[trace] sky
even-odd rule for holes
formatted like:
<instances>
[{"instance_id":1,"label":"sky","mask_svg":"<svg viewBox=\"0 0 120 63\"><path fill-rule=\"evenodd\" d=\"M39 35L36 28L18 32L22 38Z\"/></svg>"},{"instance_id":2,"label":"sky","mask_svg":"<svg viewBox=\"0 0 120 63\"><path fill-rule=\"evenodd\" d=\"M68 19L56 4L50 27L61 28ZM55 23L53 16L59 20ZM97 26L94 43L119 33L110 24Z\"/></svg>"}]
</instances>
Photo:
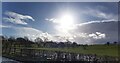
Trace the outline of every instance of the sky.
<instances>
[{"instance_id":1,"label":"sky","mask_svg":"<svg viewBox=\"0 0 120 63\"><path fill-rule=\"evenodd\" d=\"M119 2L119 0L2 0L2 2Z\"/></svg>"},{"instance_id":2,"label":"sky","mask_svg":"<svg viewBox=\"0 0 120 63\"><path fill-rule=\"evenodd\" d=\"M49 41L64 42L67 40L71 41L72 42L76 42L80 44L103 44L107 42L111 42L118 41L118 3L116 2L3 2L2 5L2 23L0 26L1 30L2 28L2 33L1 35L9 36L22 37L26 36L32 40L33 40L38 37L43 38L41 39L47 38L48 40Z\"/></svg>"}]
</instances>

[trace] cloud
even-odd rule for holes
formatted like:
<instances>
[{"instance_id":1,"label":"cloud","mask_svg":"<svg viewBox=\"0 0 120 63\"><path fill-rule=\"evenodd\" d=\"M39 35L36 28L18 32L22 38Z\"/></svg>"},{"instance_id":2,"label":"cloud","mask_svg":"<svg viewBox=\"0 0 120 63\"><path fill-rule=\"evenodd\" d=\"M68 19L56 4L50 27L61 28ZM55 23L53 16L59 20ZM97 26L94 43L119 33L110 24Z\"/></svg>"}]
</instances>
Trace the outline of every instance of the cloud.
<instances>
[{"instance_id":1,"label":"cloud","mask_svg":"<svg viewBox=\"0 0 120 63\"><path fill-rule=\"evenodd\" d=\"M26 36L32 39L32 40L38 37L40 37L44 35L45 37L45 34L40 30L34 28L28 27L12 27L15 31L16 29L15 33L18 37L21 36L22 37Z\"/></svg>"},{"instance_id":2,"label":"cloud","mask_svg":"<svg viewBox=\"0 0 120 63\"><path fill-rule=\"evenodd\" d=\"M117 10L113 12L108 13L104 11L101 10L106 10L104 9L109 10L107 7L101 8L102 6L101 7L99 6L100 7L96 6L93 8L89 7L85 7L87 8L83 10L79 10L81 11L81 15L86 16L90 16L87 18L92 17L97 18L97 20L103 19L106 20L112 20L110 19L118 20L118 15L113 13L118 11ZM89 11L88 12L88 10L89 10Z\"/></svg>"},{"instance_id":3,"label":"cloud","mask_svg":"<svg viewBox=\"0 0 120 63\"><path fill-rule=\"evenodd\" d=\"M96 14L98 13L94 14L94 16L96 16L100 18L104 18L103 20L99 20L99 19L94 21L90 21L81 23L73 24L71 28L70 26L71 29L62 33L57 32L59 33L56 34L57 38L58 36L60 40L57 41L66 41L66 39L69 39L70 41L74 41L81 44L101 44L101 43L103 44L109 41L111 42L116 41L118 41L118 36L117 38L118 32L118 21L115 16L111 14L111 15L110 17L108 13L108 15L105 13ZM46 19L47 21L57 24L57 20L56 22L57 19L53 18L49 19ZM62 32L64 30L58 29L57 30ZM55 26L60 26L58 25L57 25Z\"/></svg>"},{"instance_id":4,"label":"cloud","mask_svg":"<svg viewBox=\"0 0 120 63\"><path fill-rule=\"evenodd\" d=\"M43 39L46 38L49 40L55 41L58 42L63 42L67 40L65 39L67 39L73 42L74 41L81 44L96 44L100 43L99 44L103 43L103 44L109 41L111 42L113 41L117 41L118 39L117 34L118 36L118 21L117 16L111 13L108 14L99 10L93 9L89 9L89 8L86 10L81 10L81 15L88 15L92 17L96 17L99 19L97 20L92 20L94 21L87 20L88 22L85 21L82 23L73 24L70 30L64 32L67 32L65 33L62 31L65 31L60 29L56 29L60 31L62 32L63 32L64 33L59 33L60 32L56 31L57 33L49 34L51 33L45 32L44 32L40 30L34 28L28 27L11 27L12 29L7 30L10 31L15 34L14 35L20 36L24 37L22 36L27 36L33 40L37 37L39 37ZM4 19L8 22L11 22L17 24L21 24L21 23L25 25L26 24L28 23L24 22L29 19L33 21L35 20L30 16L18 14L19 13L9 12L11 13L5 13L5 15L9 16L7 17L2 18ZM58 24L58 22L57 18L46 18L45 20L53 23ZM7 28L6 26L2 26L0 27ZM13 31L12 32L13 28L15 31ZM55 26L57 26L56 24ZM10 28L9 26L8 28Z\"/></svg>"},{"instance_id":5,"label":"cloud","mask_svg":"<svg viewBox=\"0 0 120 63\"><path fill-rule=\"evenodd\" d=\"M7 28L11 26L0 25L0 28Z\"/></svg>"},{"instance_id":6,"label":"cloud","mask_svg":"<svg viewBox=\"0 0 120 63\"><path fill-rule=\"evenodd\" d=\"M116 22L112 21L107 21L109 22L90 23L83 26L82 24L82 26L78 26L75 30L68 31L68 34L67 35L60 33L55 33L57 34L53 33L53 34L46 32L44 32L40 30L34 28L28 27L3 27L3 30L6 31L12 31L10 32L9 32L11 35L12 36L24 37L25 36L29 37L32 41L33 40L38 37L42 38L44 40L46 38L48 39L46 40L52 41L50 40L57 42L64 42L68 39L70 41L74 42L74 41L80 44L101 44L101 43L103 44L109 41L111 42L113 41L117 41L118 30L117 26L118 22L114 21ZM6 34L4 31L3 34ZM7 29L7 30L4 29L8 28ZM13 34L11 33L15 33Z\"/></svg>"},{"instance_id":7,"label":"cloud","mask_svg":"<svg viewBox=\"0 0 120 63\"><path fill-rule=\"evenodd\" d=\"M103 33L97 32L95 33L89 34L89 37L91 37L95 39L100 39L105 38L105 34Z\"/></svg>"},{"instance_id":8,"label":"cloud","mask_svg":"<svg viewBox=\"0 0 120 63\"><path fill-rule=\"evenodd\" d=\"M54 35L49 34L48 32L44 32L40 30L30 27L21 27L7 26L1 25L2 29L3 32L4 30L3 35L7 35L8 37L8 32L5 31L9 31L9 36L22 37L26 36L27 37L31 40L35 41L33 40L36 39L38 37L39 37L44 40L46 37L49 42L51 40L56 41L54 40L58 41L57 40L54 36Z\"/></svg>"},{"instance_id":9,"label":"cloud","mask_svg":"<svg viewBox=\"0 0 120 63\"><path fill-rule=\"evenodd\" d=\"M72 33L72 34L76 35L74 34L75 32L77 36L78 35L80 34L80 38L79 36L76 37L79 37L75 40L78 41L80 43L91 43L89 44L96 43L104 43L108 41L113 42L114 41L118 41L118 23L120 22L116 21L102 21L104 22L98 21L91 21L93 22L88 22L79 24L79 26L75 27L77 28L73 30Z\"/></svg>"},{"instance_id":10,"label":"cloud","mask_svg":"<svg viewBox=\"0 0 120 63\"><path fill-rule=\"evenodd\" d=\"M110 20L103 20L101 21L92 21L78 24L74 24L75 28L71 30L67 31L67 33L63 34L65 33L60 33L59 36L62 37L63 35L64 39L62 40L69 39L70 41L74 41L81 44L101 44L102 43L103 44L108 41L113 42L114 41L118 41L118 21ZM71 38L73 39L70 39Z\"/></svg>"},{"instance_id":11,"label":"cloud","mask_svg":"<svg viewBox=\"0 0 120 63\"><path fill-rule=\"evenodd\" d=\"M56 19L55 18L51 18L51 19L46 18L45 20L48 21L55 21Z\"/></svg>"},{"instance_id":12,"label":"cloud","mask_svg":"<svg viewBox=\"0 0 120 63\"><path fill-rule=\"evenodd\" d=\"M105 33L98 32L92 33L87 33L81 32L83 33L78 33L74 34L76 38L77 37L85 38L89 39L87 38L98 39L105 39L106 37Z\"/></svg>"},{"instance_id":13,"label":"cloud","mask_svg":"<svg viewBox=\"0 0 120 63\"><path fill-rule=\"evenodd\" d=\"M68 37L56 34L51 34L47 32L42 32L44 31L40 30L30 27L19 27L9 26L1 25L2 29L3 32L4 30L3 35L5 35L10 36L20 37L24 37L25 36L34 41L37 37L39 37L44 40L44 39L48 39L46 40L50 41L53 40L51 41L61 42L65 42L66 40L67 38L68 40ZM9 35L8 34L8 32L5 31L9 31L9 34Z\"/></svg>"},{"instance_id":14,"label":"cloud","mask_svg":"<svg viewBox=\"0 0 120 63\"><path fill-rule=\"evenodd\" d=\"M107 38L105 33L97 32L90 33L80 32L77 31L71 34L75 35L73 37L73 41L74 41L80 44L93 44L97 43L101 44L103 42L99 42L97 41L105 40Z\"/></svg>"},{"instance_id":15,"label":"cloud","mask_svg":"<svg viewBox=\"0 0 120 63\"><path fill-rule=\"evenodd\" d=\"M7 22L12 22L10 23L19 24L26 25L28 24L24 21L30 20L35 21L32 17L28 15L24 15L13 12L5 12L5 15L8 17L3 17L3 20Z\"/></svg>"},{"instance_id":16,"label":"cloud","mask_svg":"<svg viewBox=\"0 0 120 63\"><path fill-rule=\"evenodd\" d=\"M58 18L46 18L45 20L53 23L58 24L60 23L60 19Z\"/></svg>"},{"instance_id":17,"label":"cloud","mask_svg":"<svg viewBox=\"0 0 120 63\"><path fill-rule=\"evenodd\" d=\"M91 24L97 23L101 23L112 22L117 22L119 20L111 19L110 20L106 20L96 21L91 21L83 23L77 24L75 25L81 26Z\"/></svg>"}]
</instances>

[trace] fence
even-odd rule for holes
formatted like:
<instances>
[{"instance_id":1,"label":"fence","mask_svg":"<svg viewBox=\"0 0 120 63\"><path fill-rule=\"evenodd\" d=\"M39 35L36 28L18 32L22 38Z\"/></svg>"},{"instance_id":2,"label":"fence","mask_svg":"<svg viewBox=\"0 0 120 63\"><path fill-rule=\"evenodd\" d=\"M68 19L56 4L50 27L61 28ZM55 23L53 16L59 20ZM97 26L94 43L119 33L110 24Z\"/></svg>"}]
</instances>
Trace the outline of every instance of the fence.
<instances>
[{"instance_id":1,"label":"fence","mask_svg":"<svg viewBox=\"0 0 120 63\"><path fill-rule=\"evenodd\" d=\"M108 63L112 61L113 62L117 62L118 60L118 58L107 56L98 56L95 54L85 54L73 53L67 52L57 51L47 50L39 49L35 49L21 48L12 48L10 52L9 53L4 51L3 54L3 55L16 60L24 62L25 61L83 61L92 62L96 62L103 63L104 60L104 62L108 62Z\"/></svg>"}]
</instances>

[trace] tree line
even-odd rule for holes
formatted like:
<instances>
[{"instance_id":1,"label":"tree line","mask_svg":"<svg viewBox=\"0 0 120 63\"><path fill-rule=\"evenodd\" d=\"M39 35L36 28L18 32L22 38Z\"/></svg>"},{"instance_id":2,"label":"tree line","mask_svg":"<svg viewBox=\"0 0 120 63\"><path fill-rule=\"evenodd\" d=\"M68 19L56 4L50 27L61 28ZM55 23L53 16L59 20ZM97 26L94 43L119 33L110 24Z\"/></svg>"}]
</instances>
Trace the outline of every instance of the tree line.
<instances>
[{"instance_id":1,"label":"tree line","mask_svg":"<svg viewBox=\"0 0 120 63\"><path fill-rule=\"evenodd\" d=\"M68 47L73 47L78 46L80 45L75 42L71 42L68 40L65 42L58 42L48 41L45 39L43 40L40 38L39 37L37 38L33 41L29 40L28 37L16 37L18 38L13 37L9 37L9 38L4 36L0 36L0 40L2 41L2 44L3 46L7 46L11 47L15 45L19 46L20 47L46 47L51 48L55 48L59 47L57 48Z\"/></svg>"},{"instance_id":2,"label":"tree line","mask_svg":"<svg viewBox=\"0 0 120 63\"><path fill-rule=\"evenodd\" d=\"M65 41L67 42L60 42L48 41L47 38L43 38L45 39L43 40L40 38L39 37L37 38L33 41L32 42L29 38L28 40L28 37L16 37L18 38L13 37L9 37L9 38L4 36L0 36L0 40L2 40L2 45L5 46L10 46L8 47L12 46L11 47L15 45L16 45L20 47L44 47L53 48L57 48L70 47L83 46L84 47L89 46L87 44L83 45L84 44L77 44L76 42L72 42L68 40ZM112 43L108 42L105 43L106 45L115 44L115 45L118 44L118 42L114 42Z\"/></svg>"}]
</instances>

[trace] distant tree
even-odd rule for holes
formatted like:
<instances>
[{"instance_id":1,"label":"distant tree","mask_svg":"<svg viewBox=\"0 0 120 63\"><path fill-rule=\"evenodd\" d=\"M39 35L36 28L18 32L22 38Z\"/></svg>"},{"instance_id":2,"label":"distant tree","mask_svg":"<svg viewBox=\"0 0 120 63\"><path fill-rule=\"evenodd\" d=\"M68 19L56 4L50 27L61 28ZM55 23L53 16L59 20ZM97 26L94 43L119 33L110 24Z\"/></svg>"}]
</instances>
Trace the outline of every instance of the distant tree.
<instances>
[{"instance_id":1,"label":"distant tree","mask_svg":"<svg viewBox=\"0 0 120 63\"><path fill-rule=\"evenodd\" d=\"M16 39L17 41L22 43L26 41L27 40L21 37L19 37Z\"/></svg>"},{"instance_id":2,"label":"distant tree","mask_svg":"<svg viewBox=\"0 0 120 63\"><path fill-rule=\"evenodd\" d=\"M35 42L38 46L38 47L42 46L43 41L44 42L41 38L38 37L34 40Z\"/></svg>"},{"instance_id":3,"label":"distant tree","mask_svg":"<svg viewBox=\"0 0 120 63\"><path fill-rule=\"evenodd\" d=\"M29 40L27 36L24 36L24 38L26 41L30 41Z\"/></svg>"},{"instance_id":4,"label":"distant tree","mask_svg":"<svg viewBox=\"0 0 120 63\"><path fill-rule=\"evenodd\" d=\"M66 46L65 45L63 42L59 42L58 45L58 47L62 48Z\"/></svg>"},{"instance_id":5,"label":"distant tree","mask_svg":"<svg viewBox=\"0 0 120 63\"><path fill-rule=\"evenodd\" d=\"M72 44L72 42L68 39L66 39L67 43L68 44Z\"/></svg>"},{"instance_id":6,"label":"distant tree","mask_svg":"<svg viewBox=\"0 0 120 63\"><path fill-rule=\"evenodd\" d=\"M88 45L89 44L85 44L84 46L83 44L83 49L86 50Z\"/></svg>"},{"instance_id":7,"label":"distant tree","mask_svg":"<svg viewBox=\"0 0 120 63\"><path fill-rule=\"evenodd\" d=\"M2 42L2 52L5 53L9 51L6 49L10 48L7 46L9 46L9 42L7 42L7 38L3 36L0 36L0 42Z\"/></svg>"},{"instance_id":8,"label":"distant tree","mask_svg":"<svg viewBox=\"0 0 120 63\"><path fill-rule=\"evenodd\" d=\"M13 47L16 40L15 37L11 36L12 37L8 38L9 44L8 48L9 46L8 50L8 53L11 54L11 50Z\"/></svg>"},{"instance_id":9,"label":"distant tree","mask_svg":"<svg viewBox=\"0 0 120 63\"><path fill-rule=\"evenodd\" d=\"M38 36L35 40L35 42L39 43L38 44L44 41L40 38Z\"/></svg>"},{"instance_id":10,"label":"distant tree","mask_svg":"<svg viewBox=\"0 0 120 63\"><path fill-rule=\"evenodd\" d=\"M15 42L16 41L15 37L11 36L12 37L8 38L8 41L11 42Z\"/></svg>"},{"instance_id":11,"label":"distant tree","mask_svg":"<svg viewBox=\"0 0 120 63\"><path fill-rule=\"evenodd\" d=\"M74 42L72 44L73 47L77 46L77 44L78 43Z\"/></svg>"},{"instance_id":12,"label":"distant tree","mask_svg":"<svg viewBox=\"0 0 120 63\"><path fill-rule=\"evenodd\" d=\"M67 42L64 42L65 47L69 47L73 44L72 43L70 40L66 39Z\"/></svg>"},{"instance_id":13,"label":"distant tree","mask_svg":"<svg viewBox=\"0 0 120 63\"><path fill-rule=\"evenodd\" d=\"M46 37L44 37L44 42L47 42L49 39Z\"/></svg>"},{"instance_id":14,"label":"distant tree","mask_svg":"<svg viewBox=\"0 0 120 63\"><path fill-rule=\"evenodd\" d=\"M48 47L54 47L55 43L53 41L49 41L44 43L46 44L43 46Z\"/></svg>"},{"instance_id":15,"label":"distant tree","mask_svg":"<svg viewBox=\"0 0 120 63\"><path fill-rule=\"evenodd\" d=\"M7 42L8 38L7 36L0 36L0 41L2 42L6 41L4 42Z\"/></svg>"},{"instance_id":16,"label":"distant tree","mask_svg":"<svg viewBox=\"0 0 120 63\"><path fill-rule=\"evenodd\" d=\"M4 36L0 36L0 40L4 40L6 38Z\"/></svg>"},{"instance_id":17,"label":"distant tree","mask_svg":"<svg viewBox=\"0 0 120 63\"><path fill-rule=\"evenodd\" d=\"M40 36L43 38L43 42L47 42L49 40L48 37L44 36Z\"/></svg>"},{"instance_id":18,"label":"distant tree","mask_svg":"<svg viewBox=\"0 0 120 63\"><path fill-rule=\"evenodd\" d=\"M105 43L108 45L110 45L110 42Z\"/></svg>"},{"instance_id":19,"label":"distant tree","mask_svg":"<svg viewBox=\"0 0 120 63\"><path fill-rule=\"evenodd\" d=\"M78 46L82 46L84 44L78 44Z\"/></svg>"},{"instance_id":20,"label":"distant tree","mask_svg":"<svg viewBox=\"0 0 120 63\"><path fill-rule=\"evenodd\" d=\"M29 47L33 44L35 44L33 42L27 39L28 40L24 39L26 38L18 37L16 40L20 48L21 46L20 45L27 47Z\"/></svg>"},{"instance_id":21,"label":"distant tree","mask_svg":"<svg viewBox=\"0 0 120 63\"><path fill-rule=\"evenodd\" d=\"M115 46L117 43L118 42L114 42Z\"/></svg>"}]
</instances>

